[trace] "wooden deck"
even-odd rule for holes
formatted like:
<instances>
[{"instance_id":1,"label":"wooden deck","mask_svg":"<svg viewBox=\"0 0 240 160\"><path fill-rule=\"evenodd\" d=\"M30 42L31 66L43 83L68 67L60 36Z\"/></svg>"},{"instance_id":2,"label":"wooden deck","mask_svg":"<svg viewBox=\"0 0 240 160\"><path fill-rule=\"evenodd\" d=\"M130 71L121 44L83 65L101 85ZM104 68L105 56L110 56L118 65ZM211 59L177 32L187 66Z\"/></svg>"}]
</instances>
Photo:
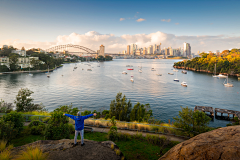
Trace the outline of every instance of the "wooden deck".
<instances>
[{"instance_id":1,"label":"wooden deck","mask_svg":"<svg viewBox=\"0 0 240 160\"><path fill-rule=\"evenodd\" d=\"M199 110L197 111L210 112L211 116L214 116L214 112L215 112L215 116L223 116L223 114L228 115L228 118L231 114L233 118L236 117L238 117L239 121L240 119L240 111L238 111L223 109L217 108L213 109L213 107L201 106L195 106L194 111ZM221 113L221 115L218 115L218 113Z\"/></svg>"}]
</instances>

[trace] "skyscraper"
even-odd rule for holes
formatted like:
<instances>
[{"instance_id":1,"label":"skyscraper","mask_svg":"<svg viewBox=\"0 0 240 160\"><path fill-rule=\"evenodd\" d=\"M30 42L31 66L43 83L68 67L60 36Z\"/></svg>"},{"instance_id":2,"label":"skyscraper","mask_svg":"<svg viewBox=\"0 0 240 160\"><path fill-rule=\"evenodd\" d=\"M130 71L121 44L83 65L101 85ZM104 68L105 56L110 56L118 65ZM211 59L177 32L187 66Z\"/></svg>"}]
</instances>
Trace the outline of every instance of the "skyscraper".
<instances>
[{"instance_id":1,"label":"skyscraper","mask_svg":"<svg viewBox=\"0 0 240 160\"><path fill-rule=\"evenodd\" d=\"M130 54L131 49L130 51L130 45L128 45L127 48L127 55L131 55Z\"/></svg>"},{"instance_id":2,"label":"skyscraper","mask_svg":"<svg viewBox=\"0 0 240 160\"><path fill-rule=\"evenodd\" d=\"M154 44L153 47L153 54L156 54L157 48L156 44Z\"/></svg>"},{"instance_id":3,"label":"skyscraper","mask_svg":"<svg viewBox=\"0 0 240 160\"><path fill-rule=\"evenodd\" d=\"M135 55L137 49L137 45L136 44L132 44L131 47L131 55Z\"/></svg>"},{"instance_id":4,"label":"skyscraper","mask_svg":"<svg viewBox=\"0 0 240 160\"><path fill-rule=\"evenodd\" d=\"M190 57L191 55L191 47L189 43L184 42L183 51L183 56L186 57Z\"/></svg>"},{"instance_id":5,"label":"skyscraper","mask_svg":"<svg viewBox=\"0 0 240 160\"><path fill-rule=\"evenodd\" d=\"M148 48L148 54L152 54L153 52L153 46L151 44Z\"/></svg>"},{"instance_id":6,"label":"skyscraper","mask_svg":"<svg viewBox=\"0 0 240 160\"><path fill-rule=\"evenodd\" d=\"M104 58L105 54L105 48L102 44L100 47L99 55L102 55Z\"/></svg>"}]
</instances>

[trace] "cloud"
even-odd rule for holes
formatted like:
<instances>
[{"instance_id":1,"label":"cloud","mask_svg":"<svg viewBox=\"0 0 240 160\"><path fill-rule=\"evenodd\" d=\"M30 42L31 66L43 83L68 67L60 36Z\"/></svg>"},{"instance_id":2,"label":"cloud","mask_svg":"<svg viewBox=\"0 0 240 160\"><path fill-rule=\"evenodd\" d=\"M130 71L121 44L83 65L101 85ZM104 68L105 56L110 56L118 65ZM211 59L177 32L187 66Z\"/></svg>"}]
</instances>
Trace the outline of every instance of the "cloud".
<instances>
[{"instance_id":1,"label":"cloud","mask_svg":"<svg viewBox=\"0 0 240 160\"><path fill-rule=\"evenodd\" d=\"M158 44L162 43L162 49L165 47L179 48L179 47L183 48L183 43L185 42L190 43L192 49L192 53L197 53L198 50L203 51L211 51L215 52L216 50L220 50L220 51L231 48L240 48L240 37L229 36L225 35L212 36L210 35L182 36L177 36L173 34L169 34L158 31L153 33L147 34L136 34L132 35L126 34L120 36L116 36L113 34L102 34L98 32L94 31L90 31L83 34L79 34L74 32L68 35L61 35L57 36L55 41L51 42L46 42L32 41L30 40L26 41L22 41L18 39L11 39L5 40L0 42L0 47L3 45L12 45L20 50L24 45L25 49L34 48L38 48L47 49L51 47L56 45L73 44L83 46L91 49L95 51L98 50L100 45L103 44L105 47L105 53L117 53L120 51L126 50L128 45L133 43L137 44L138 48L150 47L148 45Z\"/></svg>"},{"instance_id":2,"label":"cloud","mask_svg":"<svg viewBox=\"0 0 240 160\"><path fill-rule=\"evenodd\" d=\"M175 23L175 25L179 25L179 23Z\"/></svg>"},{"instance_id":3,"label":"cloud","mask_svg":"<svg viewBox=\"0 0 240 160\"><path fill-rule=\"evenodd\" d=\"M170 22L172 20L170 19L161 19L161 21L166 22Z\"/></svg>"},{"instance_id":4,"label":"cloud","mask_svg":"<svg viewBox=\"0 0 240 160\"><path fill-rule=\"evenodd\" d=\"M135 21L140 22L147 20L146 19L140 18L139 18L139 19Z\"/></svg>"},{"instance_id":5,"label":"cloud","mask_svg":"<svg viewBox=\"0 0 240 160\"><path fill-rule=\"evenodd\" d=\"M125 18L120 18L120 22L121 21L125 20Z\"/></svg>"}]
</instances>

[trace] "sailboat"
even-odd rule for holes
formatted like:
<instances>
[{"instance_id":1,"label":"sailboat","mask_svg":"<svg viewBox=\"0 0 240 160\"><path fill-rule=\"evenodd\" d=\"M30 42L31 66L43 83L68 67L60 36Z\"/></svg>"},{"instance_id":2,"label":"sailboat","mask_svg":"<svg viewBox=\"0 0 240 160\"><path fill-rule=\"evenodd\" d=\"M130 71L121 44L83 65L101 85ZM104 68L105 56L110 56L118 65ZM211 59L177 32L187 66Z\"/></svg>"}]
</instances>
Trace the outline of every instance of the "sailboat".
<instances>
[{"instance_id":1,"label":"sailboat","mask_svg":"<svg viewBox=\"0 0 240 160\"><path fill-rule=\"evenodd\" d=\"M177 72L176 74L176 79L175 77L174 81L179 82L179 79L177 79Z\"/></svg>"},{"instance_id":2,"label":"sailboat","mask_svg":"<svg viewBox=\"0 0 240 160\"><path fill-rule=\"evenodd\" d=\"M49 65L48 67L48 72L47 77L50 78L49 69Z\"/></svg>"},{"instance_id":3,"label":"sailboat","mask_svg":"<svg viewBox=\"0 0 240 160\"><path fill-rule=\"evenodd\" d=\"M225 83L226 79L223 84L225 85L223 86L229 87L233 87L233 84L229 83L228 82L228 76L227 76L226 80L227 78L227 83Z\"/></svg>"},{"instance_id":4,"label":"sailboat","mask_svg":"<svg viewBox=\"0 0 240 160\"><path fill-rule=\"evenodd\" d=\"M211 77L218 78L218 75L216 75L216 62L215 64L214 75Z\"/></svg>"},{"instance_id":5,"label":"sailboat","mask_svg":"<svg viewBox=\"0 0 240 160\"><path fill-rule=\"evenodd\" d=\"M141 72L142 74L142 63L141 66L137 66L141 69L138 70L140 74Z\"/></svg>"},{"instance_id":6,"label":"sailboat","mask_svg":"<svg viewBox=\"0 0 240 160\"><path fill-rule=\"evenodd\" d=\"M34 75L30 73L30 62L29 64L29 74L27 75L32 76Z\"/></svg>"},{"instance_id":7,"label":"sailboat","mask_svg":"<svg viewBox=\"0 0 240 160\"><path fill-rule=\"evenodd\" d=\"M132 75L130 80L132 81L130 82L134 82L133 76Z\"/></svg>"}]
</instances>

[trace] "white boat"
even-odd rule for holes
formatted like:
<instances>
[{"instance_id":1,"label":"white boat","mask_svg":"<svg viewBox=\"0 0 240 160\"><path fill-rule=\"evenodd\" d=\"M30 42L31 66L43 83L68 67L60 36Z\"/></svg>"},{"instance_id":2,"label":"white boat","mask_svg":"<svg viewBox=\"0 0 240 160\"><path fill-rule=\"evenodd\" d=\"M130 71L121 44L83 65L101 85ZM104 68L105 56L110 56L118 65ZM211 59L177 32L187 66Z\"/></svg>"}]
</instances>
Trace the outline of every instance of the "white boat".
<instances>
[{"instance_id":1,"label":"white boat","mask_svg":"<svg viewBox=\"0 0 240 160\"><path fill-rule=\"evenodd\" d=\"M157 71L153 68L151 68L151 71Z\"/></svg>"},{"instance_id":2,"label":"white boat","mask_svg":"<svg viewBox=\"0 0 240 160\"><path fill-rule=\"evenodd\" d=\"M137 70L141 73L142 73L142 69Z\"/></svg>"},{"instance_id":3,"label":"white boat","mask_svg":"<svg viewBox=\"0 0 240 160\"><path fill-rule=\"evenodd\" d=\"M48 72L47 77L50 78L49 69L49 65L48 67Z\"/></svg>"},{"instance_id":4,"label":"white boat","mask_svg":"<svg viewBox=\"0 0 240 160\"><path fill-rule=\"evenodd\" d=\"M100 67L100 65L97 65L97 67Z\"/></svg>"},{"instance_id":5,"label":"white boat","mask_svg":"<svg viewBox=\"0 0 240 160\"><path fill-rule=\"evenodd\" d=\"M182 71L183 74L187 74L187 71L183 70Z\"/></svg>"},{"instance_id":6,"label":"white boat","mask_svg":"<svg viewBox=\"0 0 240 160\"><path fill-rule=\"evenodd\" d=\"M184 80L181 84L182 86L187 87L187 84Z\"/></svg>"},{"instance_id":7,"label":"white boat","mask_svg":"<svg viewBox=\"0 0 240 160\"><path fill-rule=\"evenodd\" d=\"M214 78L219 78L217 74L216 76L216 62L215 64L214 75L211 76Z\"/></svg>"},{"instance_id":8,"label":"white boat","mask_svg":"<svg viewBox=\"0 0 240 160\"><path fill-rule=\"evenodd\" d=\"M134 67L131 65L126 65L126 67Z\"/></svg>"},{"instance_id":9,"label":"white boat","mask_svg":"<svg viewBox=\"0 0 240 160\"><path fill-rule=\"evenodd\" d=\"M174 73L167 73L170 75L174 75Z\"/></svg>"},{"instance_id":10,"label":"white boat","mask_svg":"<svg viewBox=\"0 0 240 160\"><path fill-rule=\"evenodd\" d=\"M226 80L227 78L227 83L225 83L226 79L223 84L225 85L223 86L229 87L233 87L233 84L229 83L228 82L228 76L227 76Z\"/></svg>"},{"instance_id":11,"label":"white boat","mask_svg":"<svg viewBox=\"0 0 240 160\"><path fill-rule=\"evenodd\" d=\"M87 69L87 71L92 71L92 69Z\"/></svg>"},{"instance_id":12,"label":"white boat","mask_svg":"<svg viewBox=\"0 0 240 160\"><path fill-rule=\"evenodd\" d=\"M179 82L179 79L177 79L177 74L176 72L176 77L173 81Z\"/></svg>"},{"instance_id":13,"label":"white boat","mask_svg":"<svg viewBox=\"0 0 240 160\"><path fill-rule=\"evenodd\" d=\"M122 74L127 74L127 72L125 71L123 71Z\"/></svg>"},{"instance_id":14,"label":"white boat","mask_svg":"<svg viewBox=\"0 0 240 160\"><path fill-rule=\"evenodd\" d=\"M218 76L218 78L227 78L227 76L220 74L216 76Z\"/></svg>"},{"instance_id":15,"label":"white boat","mask_svg":"<svg viewBox=\"0 0 240 160\"><path fill-rule=\"evenodd\" d=\"M29 64L29 74L27 75L32 76L34 75L30 73L30 62Z\"/></svg>"},{"instance_id":16,"label":"white boat","mask_svg":"<svg viewBox=\"0 0 240 160\"><path fill-rule=\"evenodd\" d=\"M162 76L162 74L155 74L158 76Z\"/></svg>"},{"instance_id":17,"label":"white boat","mask_svg":"<svg viewBox=\"0 0 240 160\"><path fill-rule=\"evenodd\" d=\"M133 76L132 75L130 80L132 81L130 82L134 82Z\"/></svg>"},{"instance_id":18,"label":"white boat","mask_svg":"<svg viewBox=\"0 0 240 160\"><path fill-rule=\"evenodd\" d=\"M174 69L173 70L174 72L178 72L178 70Z\"/></svg>"}]
</instances>

